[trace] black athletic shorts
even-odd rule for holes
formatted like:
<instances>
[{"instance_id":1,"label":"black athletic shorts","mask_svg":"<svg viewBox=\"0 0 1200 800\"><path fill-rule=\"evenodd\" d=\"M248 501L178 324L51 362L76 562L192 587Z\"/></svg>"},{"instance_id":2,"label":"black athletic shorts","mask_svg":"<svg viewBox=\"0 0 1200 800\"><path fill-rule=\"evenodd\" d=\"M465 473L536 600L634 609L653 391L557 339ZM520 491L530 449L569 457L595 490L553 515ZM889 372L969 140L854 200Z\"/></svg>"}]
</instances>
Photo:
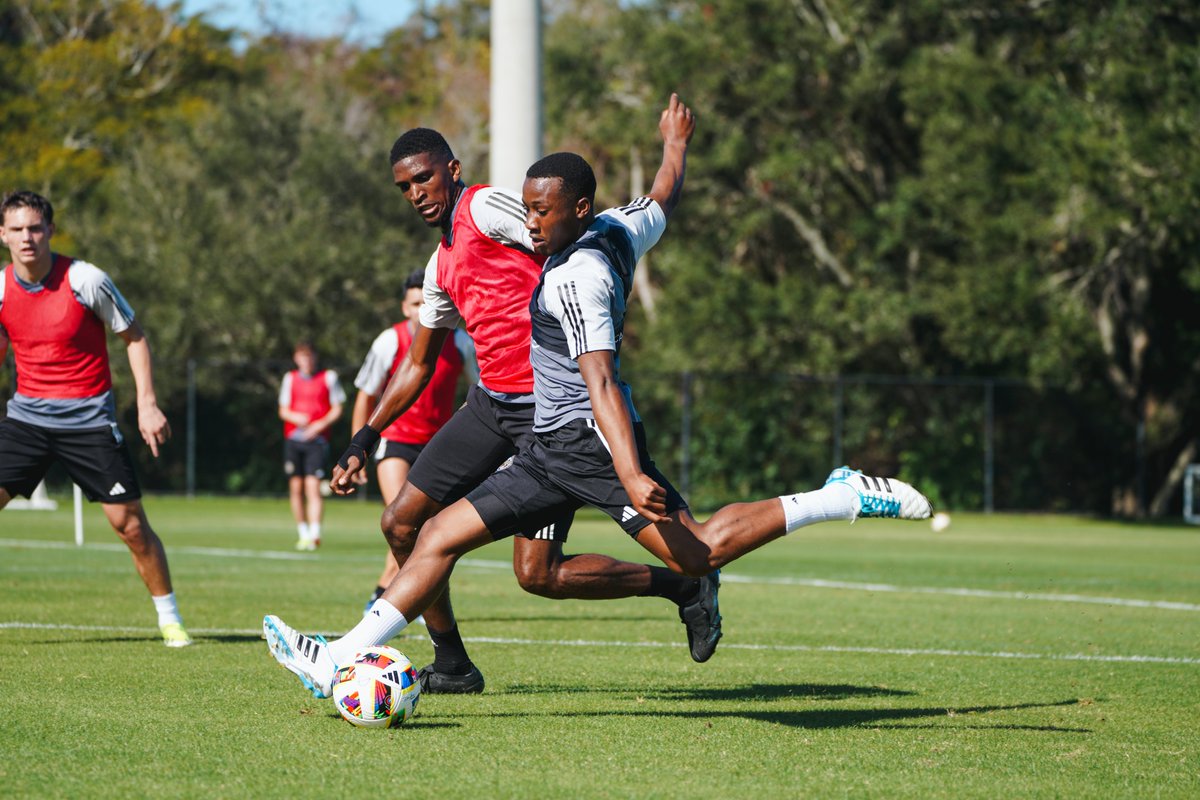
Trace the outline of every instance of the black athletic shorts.
<instances>
[{"instance_id":1,"label":"black athletic shorts","mask_svg":"<svg viewBox=\"0 0 1200 800\"><path fill-rule=\"evenodd\" d=\"M382 461L393 458L400 458L411 465L415 463L417 458L424 449L426 445L399 442L381 439L373 455L373 459L377 464Z\"/></svg>"},{"instance_id":2,"label":"black athletic shorts","mask_svg":"<svg viewBox=\"0 0 1200 800\"><path fill-rule=\"evenodd\" d=\"M438 503L448 506L463 497L499 469L521 449L532 444L533 403L521 404L498 401L477 385L470 389L466 401L425 447L420 457L409 472L408 481ZM565 542L574 514L572 507L557 515L540 518L538 524L508 530L505 535Z\"/></svg>"},{"instance_id":3,"label":"black athletic shorts","mask_svg":"<svg viewBox=\"0 0 1200 800\"><path fill-rule=\"evenodd\" d=\"M89 501L107 503L123 503L139 499L141 493L127 446L116 425L78 430L47 428L7 418L0 421L0 485L12 496L20 495L28 498L56 460L63 465L72 481L80 486Z\"/></svg>"},{"instance_id":4,"label":"black athletic shorts","mask_svg":"<svg viewBox=\"0 0 1200 800\"><path fill-rule=\"evenodd\" d=\"M290 477L297 476L311 476L321 479L326 477L326 470L329 459L329 445L327 441L318 438L310 441L303 441L288 439L284 441L284 473Z\"/></svg>"},{"instance_id":5,"label":"black athletic shorts","mask_svg":"<svg viewBox=\"0 0 1200 800\"><path fill-rule=\"evenodd\" d=\"M496 538L510 535L514 527L536 526L546 519L572 512L585 504L601 509L633 537L651 523L633 508L628 495L616 474L611 455L593 420L575 420L553 431L536 435L532 446L518 454L509 468L493 475L466 496ZM666 490L666 514L688 507L681 495L657 469L647 451L643 426L636 422L634 430L642 470Z\"/></svg>"}]
</instances>

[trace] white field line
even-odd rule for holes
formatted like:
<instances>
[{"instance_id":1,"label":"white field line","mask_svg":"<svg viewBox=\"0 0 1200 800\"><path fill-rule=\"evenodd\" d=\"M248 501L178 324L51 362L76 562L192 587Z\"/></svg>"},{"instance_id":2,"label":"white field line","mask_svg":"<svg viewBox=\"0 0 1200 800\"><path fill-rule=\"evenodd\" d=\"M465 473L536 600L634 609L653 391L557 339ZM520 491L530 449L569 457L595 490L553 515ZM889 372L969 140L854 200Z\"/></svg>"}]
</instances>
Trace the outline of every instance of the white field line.
<instances>
[{"instance_id":1,"label":"white field line","mask_svg":"<svg viewBox=\"0 0 1200 800\"><path fill-rule=\"evenodd\" d=\"M982 651L939 649L865 647L827 645L823 646L746 644L726 643L721 645L722 650L733 649L772 652L838 653L875 655L929 656L1027 660L1185 665L1200 665L1200 658L1144 655L1119 655L1028 653L1003 651ZM678 648L686 646L681 642L613 641L575 639L571 640L494 637L464 637L465 642L509 645L538 646L629 648ZM28 630L71 631L93 633L132 633L158 636L156 628L125 626L93 626L9 621L0 623L0 630ZM189 628L190 632L199 636L259 635L262 629ZM412 640L424 640L426 636L419 634L406 634L397 638ZM329 631L319 633L331 638L343 634Z\"/></svg>"},{"instance_id":2,"label":"white field line","mask_svg":"<svg viewBox=\"0 0 1200 800\"><path fill-rule=\"evenodd\" d=\"M721 572L721 583L799 586L814 588L887 593L929 594L997 599L1076 603L1195 612L1200 612L1200 604L1193 603L1057 593L1006 591L952 587L927 587L789 577L750 576ZM310 553L182 546L168 548L168 554L180 554L235 558L308 561L333 560L326 556ZM0 547L80 550L69 542L0 539ZM511 570L511 563L504 561L464 558L458 562L461 567L490 570ZM98 543L85 545L84 549L94 549L124 553L126 549L123 544ZM353 558L358 562L367 559Z\"/></svg>"}]
</instances>

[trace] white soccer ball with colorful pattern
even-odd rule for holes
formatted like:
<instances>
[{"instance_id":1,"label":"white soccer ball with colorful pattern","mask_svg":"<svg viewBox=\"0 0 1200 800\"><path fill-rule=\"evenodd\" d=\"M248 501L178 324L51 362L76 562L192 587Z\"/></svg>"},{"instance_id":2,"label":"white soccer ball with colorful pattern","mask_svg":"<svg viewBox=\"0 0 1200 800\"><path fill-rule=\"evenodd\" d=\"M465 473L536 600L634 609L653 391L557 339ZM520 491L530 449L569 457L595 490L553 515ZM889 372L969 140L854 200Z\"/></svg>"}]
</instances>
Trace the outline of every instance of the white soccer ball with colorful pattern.
<instances>
[{"instance_id":1,"label":"white soccer ball with colorful pattern","mask_svg":"<svg viewBox=\"0 0 1200 800\"><path fill-rule=\"evenodd\" d=\"M420 687L416 671L409 659L397 650L387 646L377 646L357 652L353 661L336 672L332 689L332 699L342 717L356 726L385 728L398 726L414 715L420 693Z\"/></svg>"}]
</instances>

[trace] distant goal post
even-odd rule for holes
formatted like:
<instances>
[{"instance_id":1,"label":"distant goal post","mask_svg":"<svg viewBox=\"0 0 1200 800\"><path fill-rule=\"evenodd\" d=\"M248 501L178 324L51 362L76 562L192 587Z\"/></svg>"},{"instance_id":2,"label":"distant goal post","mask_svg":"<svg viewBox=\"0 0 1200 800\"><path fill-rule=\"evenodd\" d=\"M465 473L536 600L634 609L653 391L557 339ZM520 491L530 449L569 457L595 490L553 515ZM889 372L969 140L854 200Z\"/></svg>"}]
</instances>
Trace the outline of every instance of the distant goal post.
<instances>
[{"instance_id":1,"label":"distant goal post","mask_svg":"<svg viewBox=\"0 0 1200 800\"><path fill-rule=\"evenodd\" d=\"M1200 525L1200 485L1200 464L1190 464L1185 471L1183 483L1184 497L1183 518L1186 523Z\"/></svg>"}]
</instances>

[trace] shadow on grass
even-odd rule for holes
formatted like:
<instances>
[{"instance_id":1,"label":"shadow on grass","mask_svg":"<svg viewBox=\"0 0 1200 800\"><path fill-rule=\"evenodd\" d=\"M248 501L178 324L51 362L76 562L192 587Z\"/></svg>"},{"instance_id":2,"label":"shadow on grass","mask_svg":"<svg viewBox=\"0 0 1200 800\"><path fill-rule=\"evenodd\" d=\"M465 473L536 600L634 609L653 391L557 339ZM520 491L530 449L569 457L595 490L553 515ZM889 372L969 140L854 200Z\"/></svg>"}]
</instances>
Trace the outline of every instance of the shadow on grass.
<instances>
[{"instance_id":1,"label":"shadow on grass","mask_svg":"<svg viewBox=\"0 0 1200 800\"><path fill-rule=\"evenodd\" d=\"M428 719L424 718L418 710L418 714L408 721L397 727L405 730L422 729L433 729L460 728L463 724L456 722ZM331 719L337 721L342 721L351 727L355 727L350 723L345 721L343 717L337 713L331 713L324 715Z\"/></svg>"},{"instance_id":2,"label":"shadow on grass","mask_svg":"<svg viewBox=\"0 0 1200 800\"><path fill-rule=\"evenodd\" d=\"M1087 734L1091 729L1019 724L981 724L975 721L959 725L953 718L963 715L991 714L1000 712L1072 706L1078 704L1076 699L1051 702L962 707L850 709L782 710L722 710L712 709L700 711L660 709L650 710L624 710L565 712L560 709L549 708L544 712L465 713L456 715L498 718L577 717L614 717L658 719L665 717L711 721L723 719L748 719L776 725L806 729L865 728L885 730L899 730L922 728L941 730L974 729ZM946 725L920 725L886 724L928 718L946 718ZM877 690L866 686L866 693ZM890 690L881 690L879 694L886 694Z\"/></svg>"},{"instance_id":3,"label":"shadow on grass","mask_svg":"<svg viewBox=\"0 0 1200 800\"><path fill-rule=\"evenodd\" d=\"M630 695L640 698L673 701L699 700L704 701L769 701L793 698L847 699L853 697L906 696L914 693L875 686L859 686L840 684L776 684L755 683L739 686L715 687L606 686L581 688L577 686L515 684L497 693L521 695L602 693Z\"/></svg>"}]
</instances>

